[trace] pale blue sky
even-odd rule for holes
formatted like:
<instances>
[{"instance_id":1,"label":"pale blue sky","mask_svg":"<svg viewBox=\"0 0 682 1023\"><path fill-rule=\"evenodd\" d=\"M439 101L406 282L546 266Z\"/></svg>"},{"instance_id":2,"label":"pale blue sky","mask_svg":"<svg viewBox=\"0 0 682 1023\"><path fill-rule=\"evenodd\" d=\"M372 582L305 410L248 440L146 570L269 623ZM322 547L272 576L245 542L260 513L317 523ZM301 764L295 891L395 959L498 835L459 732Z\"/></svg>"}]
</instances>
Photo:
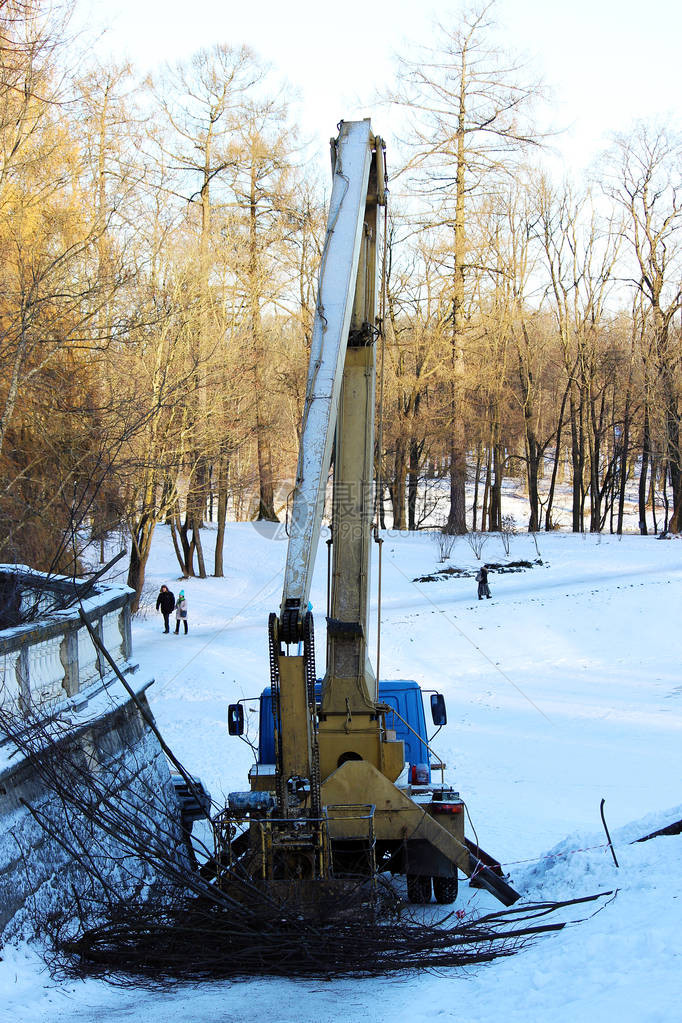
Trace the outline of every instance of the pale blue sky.
<instances>
[{"instance_id":1,"label":"pale blue sky","mask_svg":"<svg viewBox=\"0 0 682 1023\"><path fill-rule=\"evenodd\" d=\"M434 19L448 24L461 5L420 0L289 0L257 0L228 3L223 0L203 0L193 5L184 0L78 0L89 12L89 25L110 25L106 46L115 56L129 56L138 67L149 69L166 60L174 61L215 42L246 43L279 69L298 90L303 104L298 113L303 130L326 144L338 120L372 115L374 128L386 136L387 117L374 102L375 91L386 85L391 75L393 54L411 42L429 44ZM678 116L682 105L679 52L682 45L682 4L669 0L499 0L495 6L503 37L514 51L526 52L553 91L553 122L570 130L557 143L570 169L578 171L607 144L611 131L626 130L635 117L669 121Z\"/></svg>"}]
</instances>

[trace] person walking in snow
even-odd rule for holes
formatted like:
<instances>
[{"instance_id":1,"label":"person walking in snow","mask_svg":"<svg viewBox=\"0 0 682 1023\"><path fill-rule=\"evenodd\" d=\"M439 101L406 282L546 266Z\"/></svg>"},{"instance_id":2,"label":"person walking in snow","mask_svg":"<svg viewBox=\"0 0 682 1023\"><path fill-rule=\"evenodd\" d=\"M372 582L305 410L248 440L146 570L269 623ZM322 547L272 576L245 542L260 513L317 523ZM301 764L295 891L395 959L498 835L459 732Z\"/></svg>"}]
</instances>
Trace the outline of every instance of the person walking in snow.
<instances>
[{"instance_id":1,"label":"person walking in snow","mask_svg":"<svg viewBox=\"0 0 682 1023\"><path fill-rule=\"evenodd\" d=\"M482 566L477 574L475 578L478 583L478 599L481 600L484 596L488 599L492 598L488 582L488 571L486 566Z\"/></svg>"},{"instance_id":2,"label":"person walking in snow","mask_svg":"<svg viewBox=\"0 0 682 1023\"><path fill-rule=\"evenodd\" d=\"M184 624L184 633L188 634L187 607L187 603L183 589L181 590L176 604L176 622L175 635L179 633L181 620Z\"/></svg>"},{"instance_id":3,"label":"person walking in snow","mask_svg":"<svg viewBox=\"0 0 682 1023\"><path fill-rule=\"evenodd\" d=\"M175 598L173 593L166 585L162 585L157 598L156 607L156 611L160 610L162 614L164 622L164 633L169 634L169 621L170 615L175 607Z\"/></svg>"}]
</instances>

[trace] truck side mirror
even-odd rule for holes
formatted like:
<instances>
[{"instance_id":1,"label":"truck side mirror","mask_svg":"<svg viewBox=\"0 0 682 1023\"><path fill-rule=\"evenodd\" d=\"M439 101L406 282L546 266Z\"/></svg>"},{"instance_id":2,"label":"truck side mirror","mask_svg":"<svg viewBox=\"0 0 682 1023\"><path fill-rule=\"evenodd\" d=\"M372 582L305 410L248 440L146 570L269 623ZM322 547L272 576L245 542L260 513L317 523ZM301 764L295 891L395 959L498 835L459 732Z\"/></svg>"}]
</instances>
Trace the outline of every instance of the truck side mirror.
<instances>
[{"instance_id":1,"label":"truck side mirror","mask_svg":"<svg viewBox=\"0 0 682 1023\"><path fill-rule=\"evenodd\" d=\"M244 712L243 707L240 703L228 705L228 731L231 736L241 736L244 731Z\"/></svg>"},{"instance_id":2,"label":"truck side mirror","mask_svg":"<svg viewBox=\"0 0 682 1023\"><path fill-rule=\"evenodd\" d=\"M438 693L434 693L430 697L431 712L434 725L441 727L447 724L447 715L445 701L443 695Z\"/></svg>"}]
</instances>

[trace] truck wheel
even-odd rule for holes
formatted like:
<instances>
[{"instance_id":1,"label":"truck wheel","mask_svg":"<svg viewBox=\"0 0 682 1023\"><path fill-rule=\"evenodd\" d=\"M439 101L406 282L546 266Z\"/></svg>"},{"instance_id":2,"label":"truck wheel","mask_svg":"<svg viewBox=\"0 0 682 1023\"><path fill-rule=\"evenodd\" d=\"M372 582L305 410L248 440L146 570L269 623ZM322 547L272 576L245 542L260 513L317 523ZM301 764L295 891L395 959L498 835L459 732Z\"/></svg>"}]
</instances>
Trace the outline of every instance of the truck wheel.
<instances>
[{"instance_id":1,"label":"truck wheel","mask_svg":"<svg viewBox=\"0 0 682 1023\"><path fill-rule=\"evenodd\" d=\"M434 894L437 903L444 905L450 904L456 901L458 890L458 879L456 875L453 877L433 877L433 884Z\"/></svg>"},{"instance_id":2,"label":"truck wheel","mask_svg":"<svg viewBox=\"0 0 682 1023\"><path fill-rule=\"evenodd\" d=\"M416 904L425 904L430 902L432 882L431 877L427 875L407 874L407 892L409 901Z\"/></svg>"}]
</instances>

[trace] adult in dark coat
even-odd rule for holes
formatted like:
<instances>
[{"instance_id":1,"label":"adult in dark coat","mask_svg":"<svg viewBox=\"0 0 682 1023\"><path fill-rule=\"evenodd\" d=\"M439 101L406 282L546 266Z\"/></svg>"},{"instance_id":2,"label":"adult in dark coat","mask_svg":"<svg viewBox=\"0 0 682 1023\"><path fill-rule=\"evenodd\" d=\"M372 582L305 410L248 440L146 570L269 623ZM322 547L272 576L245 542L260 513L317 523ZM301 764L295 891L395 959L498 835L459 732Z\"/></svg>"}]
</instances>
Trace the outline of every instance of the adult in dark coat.
<instances>
[{"instance_id":1,"label":"adult in dark coat","mask_svg":"<svg viewBox=\"0 0 682 1023\"><path fill-rule=\"evenodd\" d=\"M476 579L478 583L478 599L481 600L484 596L489 599L491 598L491 594L488 583L488 571L486 567L482 566L477 574Z\"/></svg>"},{"instance_id":2,"label":"adult in dark coat","mask_svg":"<svg viewBox=\"0 0 682 1023\"><path fill-rule=\"evenodd\" d=\"M164 621L164 633L169 633L169 619L171 614L175 607L175 599L174 594L170 591L166 585L162 585L157 598L156 609L161 611Z\"/></svg>"}]
</instances>

